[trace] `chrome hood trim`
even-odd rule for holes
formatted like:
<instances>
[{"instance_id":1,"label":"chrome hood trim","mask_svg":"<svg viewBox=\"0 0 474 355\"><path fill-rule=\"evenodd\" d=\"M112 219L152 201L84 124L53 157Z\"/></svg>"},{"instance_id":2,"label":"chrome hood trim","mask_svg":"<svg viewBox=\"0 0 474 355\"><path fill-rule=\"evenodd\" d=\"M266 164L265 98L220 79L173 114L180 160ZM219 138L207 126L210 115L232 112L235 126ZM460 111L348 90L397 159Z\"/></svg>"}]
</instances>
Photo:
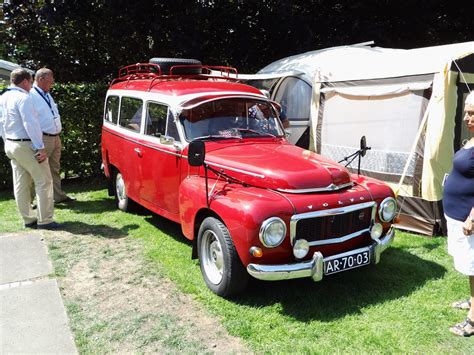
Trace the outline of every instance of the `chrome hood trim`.
<instances>
[{"instance_id":1,"label":"chrome hood trim","mask_svg":"<svg viewBox=\"0 0 474 355\"><path fill-rule=\"evenodd\" d=\"M322 192L335 191L349 187L355 186L353 182L350 182L345 184L339 185L331 184L327 186L322 188L300 189L277 189L277 191L285 193L296 194L302 194L309 193Z\"/></svg>"}]
</instances>

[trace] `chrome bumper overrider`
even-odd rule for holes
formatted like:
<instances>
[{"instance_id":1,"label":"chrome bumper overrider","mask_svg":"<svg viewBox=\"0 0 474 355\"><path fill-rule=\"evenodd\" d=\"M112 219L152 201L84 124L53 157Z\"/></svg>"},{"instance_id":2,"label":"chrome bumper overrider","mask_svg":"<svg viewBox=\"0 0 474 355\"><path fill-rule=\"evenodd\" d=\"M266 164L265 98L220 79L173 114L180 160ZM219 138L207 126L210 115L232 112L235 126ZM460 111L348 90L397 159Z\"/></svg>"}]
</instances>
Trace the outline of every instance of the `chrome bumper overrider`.
<instances>
[{"instance_id":1,"label":"chrome bumper overrider","mask_svg":"<svg viewBox=\"0 0 474 355\"><path fill-rule=\"evenodd\" d=\"M324 256L319 252L314 252L312 260L290 264L272 265L250 264L246 267L249 274L257 279L269 281L311 277L315 281L319 281L323 278L324 266ZM380 260L380 256L390 245L393 241L395 233L393 228L391 228L384 237L374 241L370 246L350 251L350 253L359 252L369 250L371 257L371 262L377 264ZM327 257L326 260L340 257L349 253L345 253Z\"/></svg>"}]
</instances>

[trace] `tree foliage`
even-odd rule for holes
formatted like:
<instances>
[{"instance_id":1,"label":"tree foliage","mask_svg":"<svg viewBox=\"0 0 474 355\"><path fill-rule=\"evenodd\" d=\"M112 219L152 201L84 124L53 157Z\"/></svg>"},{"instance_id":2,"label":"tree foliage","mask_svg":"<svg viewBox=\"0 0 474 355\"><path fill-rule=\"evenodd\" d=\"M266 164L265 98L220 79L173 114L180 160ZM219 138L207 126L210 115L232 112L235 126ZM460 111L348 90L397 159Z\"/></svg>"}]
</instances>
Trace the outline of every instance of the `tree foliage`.
<instances>
[{"instance_id":1,"label":"tree foliage","mask_svg":"<svg viewBox=\"0 0 474 355\"><path fill-rule=\"evenodd\" d=\"M5 22L0 32L4 54L33 69L45 65L54 68L58 81L94 81L112 77L120 66L145 61L152 57L184 57L200 59L204 64L236 66L242 72L252 72L277 59L287 56L315 49L374 40L376 45L387 47L410 48L466 41L471 40L474 26L471 16L459 0L447 2L443 0L263 0L259 1L243 0L145 0L135 1L113 0L11 0L4 3Z\"/></svg>"}]
</instances>

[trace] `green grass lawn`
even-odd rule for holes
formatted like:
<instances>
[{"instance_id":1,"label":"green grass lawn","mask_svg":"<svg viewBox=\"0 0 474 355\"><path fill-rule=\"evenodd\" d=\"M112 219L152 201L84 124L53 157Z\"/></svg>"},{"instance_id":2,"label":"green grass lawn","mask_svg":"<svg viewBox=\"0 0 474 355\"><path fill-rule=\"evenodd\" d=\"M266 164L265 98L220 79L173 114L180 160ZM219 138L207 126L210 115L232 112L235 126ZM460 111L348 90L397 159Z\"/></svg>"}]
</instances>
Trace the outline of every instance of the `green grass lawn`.
<instances>
[{"instance_id":1,"label":"green grass lawn","mask_svg":"<svg viewBox=\"0 0 474 355\"><path fill-rule=\"evenodd\" d=\"M463 339L448 332L450 326L465 318L465 312L450 308L451 302L468 296L468 279L453 270L451 259L446 253L446 238L429 238L397 231L394 245L383 254L380 264L328 277L317 283L307 280L264 282L252 280L245 294L230 300L220 298L208 290L202 279L197 261L191 259L191 243L183 237L178 225L146 211L141 211L134 214L124 213L115 209L113 198L108 197L103 180L92 180L65 184L66 190L78 198L73 208L61 207L55 210L57 222L66 222L66 230L78 234L93 233L100 236L142 238L146 247L146 258L159 265L161 270L184 292L190 294L212 313L220 319L230 334L242 338L253 352L308 353L361 352L406 353L469 353L474 347L474 337ZM16 211L12 193L3 190L0 194L0 232L14 232L21 229L21 221Z\"/></svg>"}]
</instances>

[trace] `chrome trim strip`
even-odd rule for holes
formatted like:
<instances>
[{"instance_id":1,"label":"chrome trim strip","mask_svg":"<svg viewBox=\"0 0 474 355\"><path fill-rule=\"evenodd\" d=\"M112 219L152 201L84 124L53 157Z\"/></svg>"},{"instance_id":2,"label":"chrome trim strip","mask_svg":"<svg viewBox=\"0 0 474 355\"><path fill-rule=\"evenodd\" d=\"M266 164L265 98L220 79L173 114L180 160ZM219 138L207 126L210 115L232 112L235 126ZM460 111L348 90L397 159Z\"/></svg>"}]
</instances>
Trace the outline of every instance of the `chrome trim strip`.
<instances>
[{"instance_id":1,"label":"chrome trim strip","mask_svg":"<svg viewBox=\"0 0 474 355\"><path fill-rule=\"evenodd\" d=\"M353 238L354 238L358 237L366 232L369 232L370 228L366 228L357 232L341 237L337 238L328 239L316 241L312 241L312 242L308 241L308 244L311 246L323 245L330 244L335 244L344 242Z\"/></svg>"},{"instance_id":2,"label":"chrome trim strip","mask_svg":"<svg viewBox=\"0 0 474 355\"><path fill-rule=\"evenodd\" d=\"M277 191L284 192L284 193L301 194L319 192L336 191L347 187L351 187L355 184L352 182L350 182L345 184L339 185L331 184L325 187L320 188L302 189L277 189Z\"/></svg>"},{"instance_id":3,"label":"chrome trim strip","mask_svg":"<svg viewBox=\"0 0 474 355\"><path fill-rule=\"evenodd\" d=\"M116 132L116 131L109 128L110 129L105 129L107 132L120 138L139 145L168 154L179 157L184 157L181 153L177 153L150 145L143 142L138 141L138 140L127 137ZM176 149L180 151L181 147L172 146ZM158 137L153 137L156 138Z\"/></svg>"},{"instance_id":4,"label":"chrome trim strip","mask_svg":"<svg viewBox=\"0 0 474 355\"><path fill-rule=\"evenodd\" d=\"M262 179L265 178L265 175L260 174L235 168L234 168L216 163L210 162L212 163L210 163L206 161L206 164L217 167L240 173L252 176L257 177Z\"/></svg>"},{"instance_id":5,"label":"chrome trim strip","mask_svg":"<svg viewBox=\"0 0 474 355\"><path fill-rule=\"evenodd\" d=\"M369 246L353 250L325 258L323 256L320 252L315 252L311 260L298 263L274 265L266 265L250 263L247 267L247 272L256 279L268 281L283 280L307 277L311 277L315 282L322 280L324 272L324 261L330 260L364 251L369 251L371 254L371 263L377 264L379 262L381 253L387 249L391 244L393 242L395 233L392 227L381 240L375 241Z\"/></svg>"}]
</instances>

